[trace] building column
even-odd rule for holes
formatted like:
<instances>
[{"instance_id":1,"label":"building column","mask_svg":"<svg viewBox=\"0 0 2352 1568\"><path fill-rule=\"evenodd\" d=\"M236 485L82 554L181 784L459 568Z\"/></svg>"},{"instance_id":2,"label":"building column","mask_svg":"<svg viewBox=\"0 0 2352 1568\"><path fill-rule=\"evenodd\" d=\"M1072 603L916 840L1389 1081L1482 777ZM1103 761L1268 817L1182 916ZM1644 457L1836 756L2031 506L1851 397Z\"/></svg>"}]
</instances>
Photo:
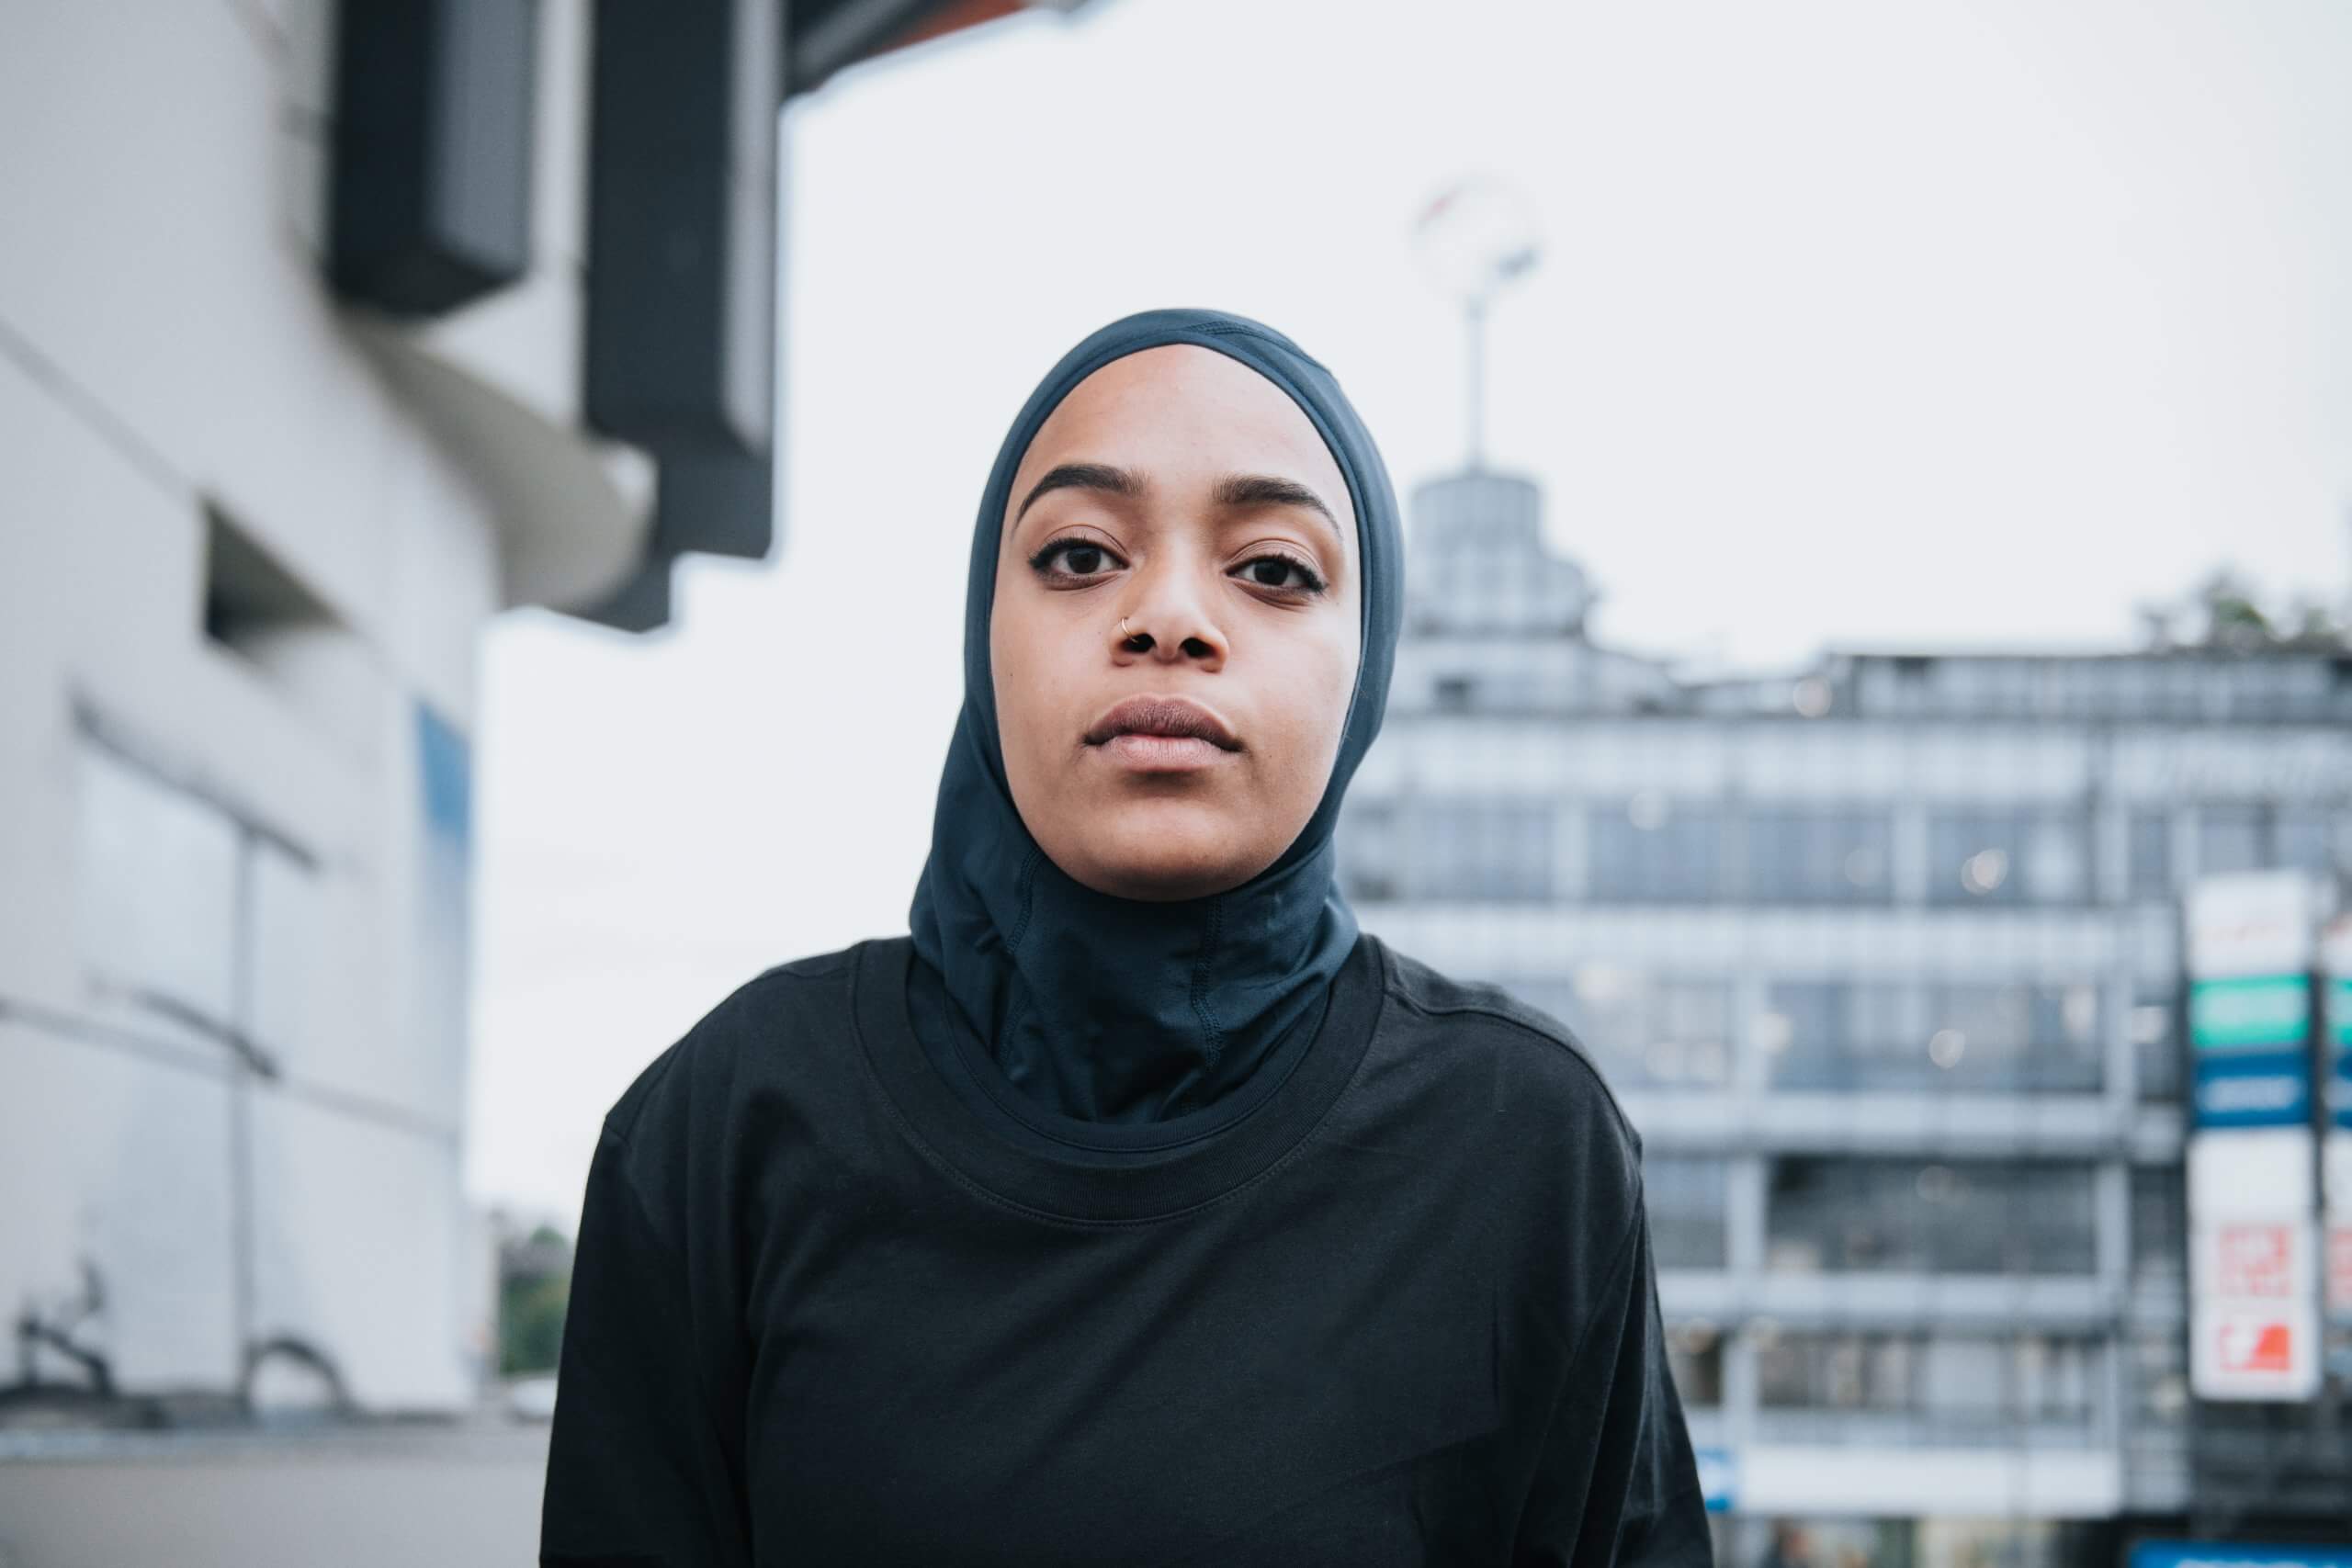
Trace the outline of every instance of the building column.
<instances>
[{"instance_id":1,"label":"building column","mask_svg":"<svg viewBox=\"0 0 2352 1568\"><path fill-rule=\"evenodd\" d=\"M1723 1397L1721 1417L1725 1445L1736 1457L1750 1450L1757 1442L1757 1364L1755 1348L1751 1337L1744 1326L1724 1335L1722 1356ZM1735 1492L1739 1486L1735 1475Z\"/></svg>"},{"instance_id":2,"label":"building column","mask_svg":"<svg viewBox=\"0 0 2352 1568\"><path fill-rule=\"evenodd\" d=\"M1766 1204L1768 1156L1758 1154L1742 1154L1730 1156L1727 1163L1725 1266L1743 1296L1750 1293L1765 1265Z\"/></svg>"},{"instance_id":3,"label":"building column","mask_svg":"<svg viewBox=\"0 0 2352 1568\"><path fill-rule=\"evenodd\" d=\"M2123 1158L2108 1158L2096 1165L2094 1176L2094 1273L2104 1293L2120 1303L2128 1285L2132 1229L2130 1166Z\"/></svg>"},{"instance_id":4,"label":"building column","mask_svg":"<svg viewBox=\"0 0 2352 1568\"><path fill-rule=\"evenodd\" d=\"M2135 1003L2135 989L2130 960L2127 955L2099 985L2102 1000L2102 1080L2104 1098L2114 1126L2119 1133L2128 1133L2138 1101L2138 1055L2133 1040L2132 1009ZM2119 930L2118 951L2128 955L2134 950L2129 937L2130 917L2120 909L2115 920Z\"/></svg>"},{"instance_id":5,"label":"building column","mask_svg":"<svg viewBox=\"0 0 2352 1568\"><path fill-rule=\"evenodd\" d=\"M2093 897L2101 905L2119 906L2127 902L2130 892L2130 811L2126 803L2111 794L2094 794L2088 813L2092 856Z\"/></svg>"}]
</instances>

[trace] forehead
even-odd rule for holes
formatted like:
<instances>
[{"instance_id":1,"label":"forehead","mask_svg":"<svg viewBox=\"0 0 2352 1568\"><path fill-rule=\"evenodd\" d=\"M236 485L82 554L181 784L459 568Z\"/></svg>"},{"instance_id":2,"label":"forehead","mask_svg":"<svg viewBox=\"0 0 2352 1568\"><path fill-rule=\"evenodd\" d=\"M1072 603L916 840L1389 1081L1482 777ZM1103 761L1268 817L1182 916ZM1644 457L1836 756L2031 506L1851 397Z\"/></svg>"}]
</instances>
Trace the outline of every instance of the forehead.
<instances>
[{"instance_id":1,"label":"forehead","mask_svg":"<svg viewBox=\"0 0 2352 1568\"><path fill-rule=\"evenodd\" d=\"M1154 484L1188 494L1232 473L1270 474L1304 482L1322 497L1340 523L1343 543L1351 558L1357 547L1352 501L1338 462L1306 412L1275 383L1227 355L1193 344L1162 344L1119 357L1096 369L1073 388L1035 434L1019 465L1006 507L1007 523L1030 485L1052 468L1064 462L1096 462L1138 470Z\"/></svg>"}]
</instances>

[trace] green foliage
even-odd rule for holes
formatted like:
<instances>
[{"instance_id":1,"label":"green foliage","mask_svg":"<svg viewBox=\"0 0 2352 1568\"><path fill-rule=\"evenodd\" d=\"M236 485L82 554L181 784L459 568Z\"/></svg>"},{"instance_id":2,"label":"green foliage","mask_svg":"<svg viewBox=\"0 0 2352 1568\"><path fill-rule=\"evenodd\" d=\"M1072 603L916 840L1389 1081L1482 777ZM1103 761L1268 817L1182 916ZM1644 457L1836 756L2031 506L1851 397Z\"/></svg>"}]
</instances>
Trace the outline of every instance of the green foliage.
<instances>
[{"instance_id":1,"label":"green foliage","mask_svg":"<svg viewBox=\"0 0 2352 1568\"><path fill-rule=\"evenodd\" d=\"M2235 569L2218 565L2177 600L2140 605L2155 648L2335 653L2352 649L2352 604L2339 607L2306 592L2295 594L2283 605L2266 607L2250 581Z\"/></svg>"},{"instance_id":2,"label":"green foliage","mask_svg":"<svg viewBox=\"0 0 2352 1568\"><path fill-rule=\"evenodd\" d=\"M556 1371L571 1280L568 1273L511 1280L502 1288L499 1318L499 1372L503 1376Z\"/></svg>"}]
</instances>

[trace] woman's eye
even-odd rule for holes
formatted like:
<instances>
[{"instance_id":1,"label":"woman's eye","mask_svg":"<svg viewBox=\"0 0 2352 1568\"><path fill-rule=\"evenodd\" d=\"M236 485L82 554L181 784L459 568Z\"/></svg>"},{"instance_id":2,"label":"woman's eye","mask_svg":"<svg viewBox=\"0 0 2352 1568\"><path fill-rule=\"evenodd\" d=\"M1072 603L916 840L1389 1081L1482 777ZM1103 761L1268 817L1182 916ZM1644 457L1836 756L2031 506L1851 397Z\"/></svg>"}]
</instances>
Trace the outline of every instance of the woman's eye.
<instances>
[{"instance_id":1,"label":"woman's eye","mask_svg":"<svg viewBox=\"0 0 2352 1568\"><path fill-rule=\"evenodd\" d=\"M1295 592L1320 592L1324 586L1320 578L1303 563L1280 554L1267 554L1253 558L1242 568L1258 586ZM1294 583L1288 575L1295 571L1300 580Z\"/></svg>"},{"instance_id":2,"label":"woman's eye","mask_svg":"<svg viewBox=\"0 0 2352 1568\"><path fill-rule=\"evenodd\" d=\"M1030 558L1030 566L1046 579L1085 579L1120 565L1120 560L1108 547L1086 539L1061 539L1048 544ZM1249 559L1238 570L1256 586L1290 594L1311 595L1324 592L1326 585L1320 576L1304 562L1282 553L1269 552Z\"/></svg>"},{"instance_id":3,"label":"woman's eye","mask_svg":"<svg viewBox=\"0 0 2352 1568\"><path fill-rule=\"evenodd\" d=\"M1107 549L1097 544L1083 540L1060 540L1048 545L1031 558L1031 565L1046 575L1090 576L1104 569L1105 563L1113 558ZM1065 570L1049 570L1051 562L1060 557L1068 563Z\"/></svg>"}]
</instances>

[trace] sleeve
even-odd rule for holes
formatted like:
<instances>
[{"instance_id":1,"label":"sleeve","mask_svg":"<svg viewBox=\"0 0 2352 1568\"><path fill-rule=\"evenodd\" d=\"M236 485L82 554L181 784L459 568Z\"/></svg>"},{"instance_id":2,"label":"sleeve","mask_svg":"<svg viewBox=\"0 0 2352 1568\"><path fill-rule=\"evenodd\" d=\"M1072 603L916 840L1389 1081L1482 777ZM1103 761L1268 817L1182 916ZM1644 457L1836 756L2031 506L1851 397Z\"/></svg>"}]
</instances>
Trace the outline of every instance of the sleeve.
<instances>
[{"instance_id":1,"label":"sleeve","mask_svg":"<svg viewBox=\"0 0 2352 1568\"><path fill-rule=\"evenodd\" d=\"M1521 1568L1574 1564L1576 1568L1711 1568L1714 1551L1685 1416L1668 1365L1645 1207L1638 1207L1550 1418L1512 1559Z\"/></svg>"},{"instance_id":2,"label":"sleeve","mask_svg":"<svg viewBox=\"0 0 2352 1568\"><path fill-rule=\"evenodd\" d=\"M681 1250L658 1224L631 1173L630 1145L606 1122L588 1175L561 1342L543 1498L538 1562L545 1568L726 1568L752 1562L741 1471L741 1400L713 1398Z\"/></svg>"}]
</instances>

